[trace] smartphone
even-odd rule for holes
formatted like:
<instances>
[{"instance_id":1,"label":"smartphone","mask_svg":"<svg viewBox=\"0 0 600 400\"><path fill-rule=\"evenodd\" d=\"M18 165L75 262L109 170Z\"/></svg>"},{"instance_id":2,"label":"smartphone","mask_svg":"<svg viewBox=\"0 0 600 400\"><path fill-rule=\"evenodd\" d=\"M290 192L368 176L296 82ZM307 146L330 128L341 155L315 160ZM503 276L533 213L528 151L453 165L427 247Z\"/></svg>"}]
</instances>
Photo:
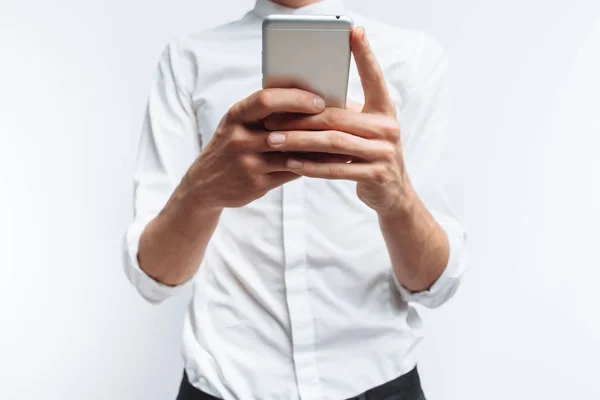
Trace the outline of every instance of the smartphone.
<instances>
[{"instance_id":1,"label":"smartphone","mask_svg":"<svg viewBox=\"0 0 600 400\"><path fill-rule=\"evenodd\" d=\"M322 97L325 101L327 106L345 108L347 95L351 56L350 37L354 24L351 18L345 16L305 15L276 15L269 15L262 23L262 58L263 88L297 88L309 91Z\"/></svg>"}]
</instances>

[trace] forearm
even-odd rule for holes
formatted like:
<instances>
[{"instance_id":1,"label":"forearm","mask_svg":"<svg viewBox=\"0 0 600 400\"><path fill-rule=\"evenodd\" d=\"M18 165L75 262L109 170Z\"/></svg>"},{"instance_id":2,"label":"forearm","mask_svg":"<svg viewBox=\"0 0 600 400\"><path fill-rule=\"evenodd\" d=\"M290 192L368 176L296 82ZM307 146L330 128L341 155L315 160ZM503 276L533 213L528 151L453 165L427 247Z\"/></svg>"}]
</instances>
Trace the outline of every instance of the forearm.
<instances>
[{"instance_id":1,"label":"forearm","mask_svg":"<svg viewBox=\"0 0 600 400\"><path fill-rule=\"evenodd\" d=\"M215 230L221 214L221 210L203 208L184 188L181 183L163 209L156 218L151 221L141 235L138 253L138 261L141 269L147 274L159 282L173 286L181 284L189 280L198 269L203 258L206 247Z\"/></svg>"},{"instance_id":2,"label":"forearm","mask_svg":"<svg viewBox=\"0 0 600 400\"><path fill-rule=\"evenodd\" d=\"M403 204L391 213L379 216L380 225L392 263L395 275L400 283L410 291L417 292L429 289L440 276L448 263L449 255L449 246L448 239L443 229L436 221L412 189L411 189Z\"/></svg>"}]
</instances>

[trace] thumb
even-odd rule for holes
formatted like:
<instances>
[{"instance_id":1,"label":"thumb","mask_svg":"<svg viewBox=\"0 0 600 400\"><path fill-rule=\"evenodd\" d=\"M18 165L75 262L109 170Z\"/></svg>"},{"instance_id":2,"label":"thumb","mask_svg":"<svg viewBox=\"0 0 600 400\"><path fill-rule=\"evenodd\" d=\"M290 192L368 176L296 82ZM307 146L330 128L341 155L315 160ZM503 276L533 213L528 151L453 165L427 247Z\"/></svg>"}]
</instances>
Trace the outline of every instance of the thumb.
<instances>
[{"instance_id":1,"label":"thumb","mask_svg":"<svg viewBox=\"0 0 600 400\"><path fill-rule=\"evenodd\" d=\"M365 98L365 106L362 112L380 114L395 115L395 108L389 94L382 70L373 53L367 38L363 27L358 27L353 30L351 38L351 45L357 68L361 81Z\"/></svg>"}]
</instances>

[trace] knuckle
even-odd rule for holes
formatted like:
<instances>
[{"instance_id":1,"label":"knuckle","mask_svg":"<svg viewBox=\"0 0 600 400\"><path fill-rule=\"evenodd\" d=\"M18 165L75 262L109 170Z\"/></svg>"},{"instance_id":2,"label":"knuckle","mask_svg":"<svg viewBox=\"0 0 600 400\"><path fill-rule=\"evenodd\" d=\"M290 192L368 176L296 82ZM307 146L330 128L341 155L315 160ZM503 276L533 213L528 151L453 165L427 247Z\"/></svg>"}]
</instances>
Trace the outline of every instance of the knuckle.
<instances>
[{"instance_id":1,"label":"knuckle","mask_svg":"<svg viewBox=\"0 0 600 400\"><path fill-rule=\"evenodd\" d=\"M246 109L246 105L244 101L239 101L233 105L228 111L226 115L226 119L232 121L237 121L242 119Z\"/></svg>"},{"instance_id":2,"label":"knuckle","mask_svg":"<svg viewBox=\"0 0 600 400\"><path fill-rule=\"evenodd\" d=\"M329 133L329 146L334 150L339 150L344 149L347 141L345 135L338 131L333 131Z\"/></svg>"},{"instance_id":3,"label":"knuckle","mask_svg":"<svg viewBox=\"0 0 600 400\"><path fill-rule=\"evenodd\" d=\"M373 85L377 84L377 85L384 81L385 79L383 72L376 61L373 58L372 62L378 67L373 70L366 76L362 79L368 84L373 84Z\"/></svg>"},{"instance_id":4,"label":"knuckle","mask_svg":"<svg viewBox=\"0 0 600 400\"><path fill-rule=\"evenodd\" d=\"M386 82L384 74L382 69L379 63L373 55L373 64L374 66L373 73L372 77L375 82L382 83L384 86Z\"/></svg>"},{"instance_id":5,"label":"knuckle","mask_svg":"<svg viewBox=\"0 0 600 400\"><path fill-rule=\"evenodd\" d=\"M239 109L240 107L238 103L236 103L228 110L223 119L225 121L233 121L238 120L240 115L240 111Z\"/></svg>"},{"instance_id":6,"label":"knuckle","mask_svg":"<svg viewBox=\"0 0 600 400\"><path fill-rule=\"evenodd\" d=\"M325 124L330 128L335 126L337 125L339 121L343 119L343 115L344 113L342 109L336 108L330 108L327 112L327 114L324 119Z\"/></svg>"},{"instance_id":7,"label":"knuckle","mask_svg":"<svg viewBox=\"0 0 600 400\"><path fill-rule=\"evenodd\" d=\"M329 169L329 176L333 178L339 178L343 177L344 174L344 170L342 166L331 166Z\"/></svg>"},{"instance_id":8,"label":"knuckle","mask_svg":"<svg viewBox=\"0 0 600 400\"><path fill-rule=\"evenodd\" d=\"M380 153L380 158L385 161L389 162L393 161L396 156L396 147L390 144L386 144L381 148Z\"/></svg>"},{"instance_id":9,"label":"knuckle","mask_svg":"<svg viewBox=\"0 0 600 400\"><path fill-rule=\"evenodd\" d=\"M238 152L246 150L248 147L248 139L246 133L241 129L233 129L231 133L230 142L231 147L234 151Z\"/></svg>"},{"instance_id":10,"label":"knuckle","mask_svg":"<svg viewBox=\"0 0 600 400\"><path fill-rule=\"evenodd\" d=\"M385 138L393 142L399 141L400 137L400 127L398 123L395 119L387 118L382 122L381 131Z\"/></svg>"},{"instance_id":11,"label":"knuckle","mask_svg":"<svg viewBox=\"0 0 600 400\"><path fill-rule=\"evenodd\" d=\"M255 157L251 155L247 155L242 157L241 156L240 163L242 167L243 168L248 171L254 171L259 169L260 164L260 160L259 160Z\"/></svg>"},{"instance_id":12,"label":"knuckle","mask_svg":"<svg viewBox=\"0 0 600 400\"><path fill-rule=\"evenodd\" d=\"M374 165L371 171L371 179L375 182L379 184L384 184L387 180L387 169L384 165L376 164L378 165Z\"/></svg>"},{"instance_id":13,"label":"knuckle","mask_svg":"<svg viewBox=\"0 0 600 400\"><path fill-rule=\"evenodd\" d=\"M273 94L271 91L267 90L262 90L256 93L256 102L258 106L266 108L270 107L273 102Z\"/></svg>"}]
</instances>

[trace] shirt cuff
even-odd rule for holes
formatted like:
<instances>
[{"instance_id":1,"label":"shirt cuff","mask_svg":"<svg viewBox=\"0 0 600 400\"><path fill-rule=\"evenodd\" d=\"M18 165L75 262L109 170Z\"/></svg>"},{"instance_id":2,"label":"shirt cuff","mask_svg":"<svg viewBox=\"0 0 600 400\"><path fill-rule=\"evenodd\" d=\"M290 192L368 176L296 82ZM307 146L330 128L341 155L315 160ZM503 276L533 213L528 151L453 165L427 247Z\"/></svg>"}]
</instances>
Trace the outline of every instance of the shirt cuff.
<instances>
[{"instance_id":1,"label":"shirt cuff","mask_svg":"<svg viewBox=\"0 0 600 400\"><path fill-rule=\"evenodd\" d=\"M469 264L465 246L467 235L459 226L455 230L442 226L448 238L449 246L449 259L446 267L440 276L429 289L418 292L412 292L403 286L399 281L392 269L392 274L394 282L402 297L407 302L414 302L422 305L428 308L435 308L440 306L450 299L457 290L464 272Z\"/></svg>"},{"instance_id":2,"label":"shirt cuff","mask_svg":"<svg viewBox=\"0 0 600 400\"><path fill-rule=\"evenodd\" d=\"M188 285L192 284L193 278L180 285L174 286L170 286L159 282L147 274L140 268L137 256L139 247L139 239L149 220L144 222L140 221L134 222L127 231L124 255L125 257L125 272L129 280L142 296L144 299L153 304L157 304L185 290Z\"/></svg>"}]
</instances>

